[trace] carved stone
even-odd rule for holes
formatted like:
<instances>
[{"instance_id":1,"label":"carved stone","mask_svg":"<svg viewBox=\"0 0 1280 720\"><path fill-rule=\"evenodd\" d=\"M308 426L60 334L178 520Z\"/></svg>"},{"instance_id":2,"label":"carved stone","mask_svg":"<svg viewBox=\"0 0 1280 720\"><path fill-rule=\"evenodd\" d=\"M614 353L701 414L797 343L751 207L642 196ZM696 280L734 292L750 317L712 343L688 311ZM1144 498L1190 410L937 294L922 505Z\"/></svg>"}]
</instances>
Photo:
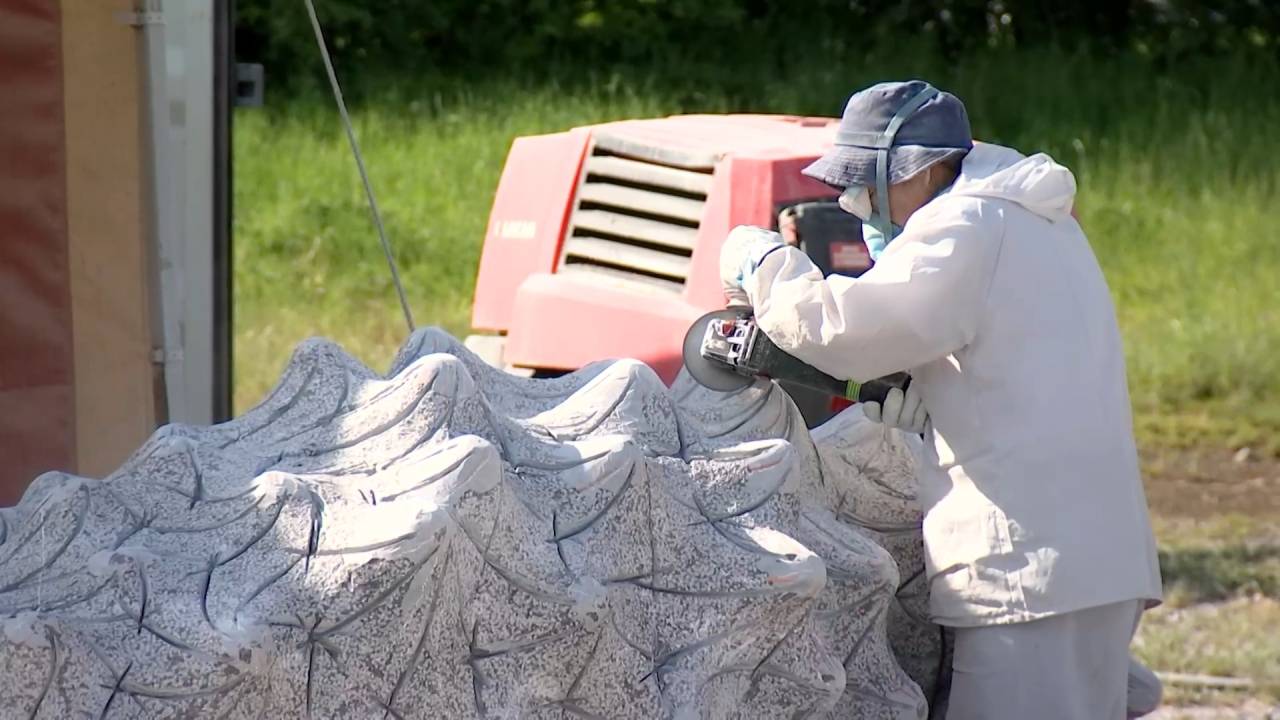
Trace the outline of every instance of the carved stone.
<instances>
[{"instance_id":1,"label":"carved stone","mask_svg":"<svg viewBox=\"0 0 1280 720\"><path fill-rule=\"evenodd\" d=\"M632 361L598 363L555 380L522 379L493 370L440 330L417 331L381 377L326 340L302 343L268 399L232 421L212 427L164 426L115 473L101 480L48 472L33 483L17 507L0 510L0 718L780 718L923 718L941 666L939 629L926 622L912 439L847 412L811 434L784 393L766 381L731 395L714 394L681 377L669 390L648 367Z\"/></svg>"}]
</instances>

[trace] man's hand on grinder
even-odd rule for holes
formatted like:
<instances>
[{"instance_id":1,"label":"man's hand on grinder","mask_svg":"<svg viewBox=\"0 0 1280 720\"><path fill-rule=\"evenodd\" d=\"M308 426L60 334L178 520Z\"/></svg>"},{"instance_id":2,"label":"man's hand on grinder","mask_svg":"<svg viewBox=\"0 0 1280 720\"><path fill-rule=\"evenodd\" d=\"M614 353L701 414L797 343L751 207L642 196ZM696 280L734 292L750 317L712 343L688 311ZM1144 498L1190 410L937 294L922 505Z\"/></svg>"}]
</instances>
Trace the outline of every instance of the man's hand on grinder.
<instances>
[{"instance_id":1,"label":"man's hand on grinder","mask_svg":"<svg viewBox=\"0 0 1280 720\"><path fill-rule=\"evenodd\" d=\"M864 414L873 421L914 434L923 434L928 416L920 395L914 385L909 385L905 392L895 387L889 391L883 404L876 402L868 402L862 403Z\"/></svg>"},{"instance_id":2,"label":"man's hand on grinder","mask_svg":"<svg viewBox=\"0 0 1280 720\"><path fill-rule=\"evenodd\" d=\"M728 235L722 245L719 264L722 287L729 306L742 305L750 305L750 298L743 288L745 283L755 272L764 257L775 250L786 246L778 233L753 226L736 226Z\"/></svg>"}]
</instances>

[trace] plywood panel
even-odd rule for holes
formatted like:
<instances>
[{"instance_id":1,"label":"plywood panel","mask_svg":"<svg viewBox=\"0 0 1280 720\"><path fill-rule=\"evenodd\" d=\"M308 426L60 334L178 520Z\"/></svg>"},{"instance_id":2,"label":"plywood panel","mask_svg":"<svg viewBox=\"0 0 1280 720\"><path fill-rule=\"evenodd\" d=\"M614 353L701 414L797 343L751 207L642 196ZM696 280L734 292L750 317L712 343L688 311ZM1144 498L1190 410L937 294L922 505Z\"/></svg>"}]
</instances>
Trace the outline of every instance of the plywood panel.
<instances>
[{"instance_id":1,"label":"plywood panel","mask_svg":"<svg viewBox=\"0 0 1280 720\"><path fill-rule=\"evenodd\" d=\"M65 207L62 81L58 0L0 0L0 507L14 503L30 480L44 470L75 470L72 328Z\"/></svg>"},{"instance_id":2,"label":"plywood panel","mask_svg":"<svg viewBox=\"0 0 1280 720\"><path fill-rule=\"evenodd\" d=\"M151 289L145 175L147 159L143 142L145 114L139 58L143 32L119 19L133 9L131 0L63 0L63 50L71 284L75 349L77 454L80 473L98 477L112 470L152 432L157 422L155 379L152 357Z\"/></svg>"}]
</instances>

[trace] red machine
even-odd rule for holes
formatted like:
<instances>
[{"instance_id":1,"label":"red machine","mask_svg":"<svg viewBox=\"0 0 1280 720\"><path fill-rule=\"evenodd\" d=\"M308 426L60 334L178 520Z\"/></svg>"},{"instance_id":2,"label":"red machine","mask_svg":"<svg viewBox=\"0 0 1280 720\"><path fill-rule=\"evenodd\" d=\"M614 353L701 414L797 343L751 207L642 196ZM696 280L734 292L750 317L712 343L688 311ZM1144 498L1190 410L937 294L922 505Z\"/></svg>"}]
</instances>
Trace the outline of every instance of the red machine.
<instances>
[{"instance_id":1,"label":"red machine","mask_svg":"<svg viewBox=\"0 0 1280 720\"><path fill-rule=\"evenodd\" d=\"M511 148L491 213L477 281L472 325L497 335L469 337L468 344L496 364L549 373L570 370L601 358L632 357L648 363L669 383L681 367L681 344L687 329L702 313L724 306L718 274L718 254L729 229L742 223L778 228L780 218L802 246L826 272L859 273L869 265L857 219L836 209L833 190L799 172L834 140L835 119L752 115L694 115L601 124L548 135L518 138Z\"/></svg>"}]
</instances>

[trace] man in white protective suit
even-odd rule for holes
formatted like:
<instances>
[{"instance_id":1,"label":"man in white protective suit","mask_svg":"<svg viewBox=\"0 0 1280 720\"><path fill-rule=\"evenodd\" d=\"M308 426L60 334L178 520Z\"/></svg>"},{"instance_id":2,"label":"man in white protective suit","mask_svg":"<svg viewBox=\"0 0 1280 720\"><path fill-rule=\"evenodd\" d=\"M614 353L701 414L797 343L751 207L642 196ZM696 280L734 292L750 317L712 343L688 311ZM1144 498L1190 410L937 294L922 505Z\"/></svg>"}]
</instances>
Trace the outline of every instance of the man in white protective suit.
<instances>
[{"instance_id":1,"label":"man in white protective suit","mask_svg":"<svg viewBox=\"0 0 1280 720\"><path fill-rule=\"evenodd\" d=\"M957 630L948 718L952 720L1116 720L1151 708L1126 708L1130 641L1142 611L1162 598L1156 550L1139 473L1121 340L1108 288L1085 235L1071 213L1076 187L1072 173L1043 153L1027 157L1009 148L974 142L961 101L920 81L877 84L850 97L832 149L802 172L840 190L840 206L863 220L864 237L876 265L859 278L823 275L802 251L785 245L777 234L754 227L735 227L722 247L721 276L730 302L751 304L761 329L784 350L837 378L865 381L905 369L913 378L908 388L864 409L871 419L926 437L919 489L932 619ZM1159 683L1148 674L1140 704L1154 705Z\"/></svg>"}]
</instances>

